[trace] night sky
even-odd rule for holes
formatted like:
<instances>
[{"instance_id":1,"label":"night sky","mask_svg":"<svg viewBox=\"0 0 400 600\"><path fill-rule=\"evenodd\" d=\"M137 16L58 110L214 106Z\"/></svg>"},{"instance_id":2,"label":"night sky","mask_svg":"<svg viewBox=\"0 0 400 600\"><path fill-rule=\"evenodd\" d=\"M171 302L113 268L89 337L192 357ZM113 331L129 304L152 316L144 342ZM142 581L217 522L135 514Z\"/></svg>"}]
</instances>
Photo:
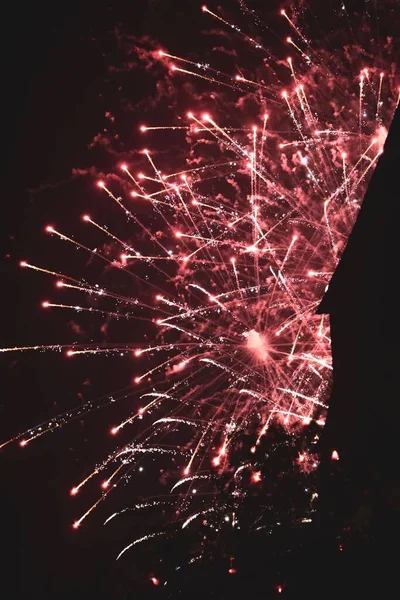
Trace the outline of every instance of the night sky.
<instances>
[{"instance_id":1,"label":"night sky","mask_svg":"<svg viewBox=\"0 0 400 600\"><path fill-rule=\"evenodd\" d=\"M207 42L202 38L199 23L200 2L155 0L103 2L93 1L59 3L40 1L10 7L3 22L3 100L2 123L3 145L6 151L5 176L2 186L1 251L2 309L1 346L70 343L75 339L73 316L43 311L39 303L55 297L54 279L18 268L19 261L25 259L40 265L63 269L76 276L83 263L69 265L57 242L44 233L44 226L50 223L65 230L76 231L80 215L92 209L98 194L92 179L71 177L72 168L89 168L94 160L87 148L96 134L112 126L105 116L109 110L118 118L118 130L124 129L124 147L142 147L137 130L139 115L118 112L119 92L110 76L110 66L118 62L118 30L137 36L147 33L178 54L195 47L200 55ZM121 539L111 539L102 527L103 517L113 511L111 507L95 516L77 533L70 526L88 505L88 497L71 499L68 492L95 462L113 448L108 431L110 422L126 412L122 402L111 414L97 413L33 444L24 450L15 445L1 451L2 581L0 595L6 599L28 597L48 599L124 597L114 559L121 547ZM133 374L129 358L116 362L110 379L110 359L85 360L84 367L69 364L64 357L55 353L28 353L1 357L0 442L85 400L128 386ZM133 105L154 91L147 77L133 71L127 75L125 96L128 92ZM105 171L115 166L100 155L101 166ZM279 3L271 2L272 13Z\"/></svg>"},{"instance_id":2,"label":"night sky","mask_svg":"<svg viewBox=\"0 0 400 600\"><path fill-rule=\"evenodd\" d=\"M3 182L2 243L3 314L1 333L1 346L70 343L75 339L72 316L42 311L41 301L54 297L54 279L18 268L19 261L25 259L37 264L66 271L76 276L84 261L69 262L56 240L43 233L48 222L65 230L83 232L78 218L86 211L90 211L98 197L93 178L71 178L72 168L89 167L94 159L87 149L94 136L111 125L105 115L109 110L119 118L118 129L124 131L126 149L143 146L137 130L139 115L118 113L119 92L109 76L110 65L118 64L118 31L138 37L148 32L155 39L183 54L194 47L200 54L209 42L202 37L199 25L200 3L166 2L161 0L102 2L70 2L62 4L40 0L23 6L8 7L3 41L5 61L3 68L3 136L6 141L5 186ZM101 515L77 533L71 529L72 521L88 507L88 496L82 503L69 497L69 490L99 458L112 448L109 434L110 414L99 413L45 438L25 451L14 445L2 451L2 512L5 535L2 539L4 568L3 590L10 588L7 599L40 592L40 598L69 598L84 593L99 597L113 597L118 587L114 559L121 546L121 539L104 538ZM110 359L100 358L75 367L59 354L26 353L2 356L1 441L83 401L129 385L132 377L131 359L117 362L110 378ZM127 74L125 94L134 105L154 93L154 86L139 71ZM101 155L102 166L106 171L116 166ZM122 402L114 418L125 414Z\"/></svg>"},{"instance_id":3,"label":"night sky","mask_svg":"<svg viewBox=\"0 0 400 600\"><path fill-rule=\"evenodd\" d=\"M87 200L83 199L82 186L71 181L72 168L86 163L87 146L104 125L104 114L109 107L104 99L104 82L115 46L114 28L122 21L133 34L140 34L157 21L158 2L73 2L59 3L41 1L8 8L3 54L5 61L3 128L7 157L2 224L2 291L3 310L1 346L24 343L72 341L73 334L62 318L47 319L39 304L47 294L52 294L54 281L19 270L18 261L26 257L44 264L55 246L49 245L42 228L50 219L67 226L80 218L86 202L90 206L94 182L87 183ZM67 431L43 441L26 454L15 446L2 453L2 598L19 598L27 594L42 598L112 597L116 590L113 577L106 570L115 557L117 548L103 545L99 523L82 536L71 529L71 524L82 507L72 503L68 491L83 472L86 464L92 464L97 451L106 452L109 441L106 422L103 415L86 425L75 424ZM85 394L91 380L96 380L96 389L119 389L119 381L106 381L101 375L101 362L81 369L66 369L64 358L58 355L17 355L2 361L1 440L79 402L78 393ZM133 124L127 123L132 135Z\"/></svg>"},{"instance_id":4,"label":"night sky","mask_svg":"<svg viewBox=\"0 0 400 600\"><path fill-rule=\"evenodd\" d=\"M126 149L143 146L137 130L139 116L119 113L119 92L109 75L110 65L118 64L118 31L138 37L150 32L153 38L183 53L194 46L201 52L205 44L198 26L200 3L149 1L138 2L70 2L62 4L41 0L21 6L8 7L4 37L3 96L3 131L6 153L2 223L2 311L1 346L71 343L75 338L73 316L43 312L41 301L54 297L54 279L19 269L18 262L25 259L77 275L84 261L69 262L56 240L43 233L45 225L51 223L65 230L82 232L80 216L91 209L98 196L94 178L72 178L72 168L90 167L95 158L86 149L96 135L111 124L105 115L110 111L119 117L118 129L124 131ZM15 444L1 452L3 533L2 586L7 598L18 598L28 594L42 598L113 597L119 593L114 559L121 547L122 536L114 542L103 534L102 521L112 511L111 506L85 529L75 532L70 525L88 507L88 497L82 502L69 496L69 490L101 456L113 447L109 436L110 414L100 413L70 425L63 431L52 434L25 452ZM132 378L132 364L130 358L113 364L111 377L109 359L86 361L83 367L70 364L59 354L26 353L2 356L1 435L3 440L83 401L129 385ZM125 95L134 105L153 93L155 88L139 72L127 74ZM109 170L116 166L101 155L102 168ZM125 414L122 402L114 413L116 420Z\"/></svg>"}]
</instances>

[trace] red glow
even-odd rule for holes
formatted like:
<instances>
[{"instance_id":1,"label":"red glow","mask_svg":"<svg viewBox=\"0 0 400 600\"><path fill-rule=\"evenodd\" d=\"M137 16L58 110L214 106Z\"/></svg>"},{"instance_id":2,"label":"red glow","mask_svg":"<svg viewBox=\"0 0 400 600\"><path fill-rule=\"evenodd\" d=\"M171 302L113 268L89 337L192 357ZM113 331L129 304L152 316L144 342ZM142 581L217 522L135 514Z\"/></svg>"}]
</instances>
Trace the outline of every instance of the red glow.
<instances>
[{"instance_id":1,"label":"red glow","mask_svg":"<svg viewBox=\"0 0 400 600\"><path fill-rule=\"evenodd\" d=\"M229 574L236 574L237 570L236 572L236 569L231 567L228 571Z\"/></svg>"},{"instance_id":2,"label":"red glow","mask_svg":"<svg viewBox=\"0 0 400 600\"><path fill-rule=\"evenodd\" d=\"M36 308L57 308L44 316L70 320L71 312L80 313L90 337L80 340L79 323L70 322L78 342L1 348L0 352L58 351L76 361L60 363L75 368L86 356L95 355L117 380L119 356L141 357L131 368L128 393L137 395L120 410L128 412L106 423L105 433L116 437L131 449L162 459L163 487L171 468L183 482L184 494L197 496L192 482L205 479L203 464L217 477L233 480L238 506L250 488L256 495L270 484L258 457L270 443L268 428L284 427L288 436L312 422L324 426L325 398L332 366L328 316L314 316L356 215L385 136L394 105L393 86L381 82L377 68L364 69L359 57L368 55L352 50L350 65L340 47L331 65L322 35L308 42L300 28L299 15L288 6L290 15L276 6L272 19L284 16L280 41L294 47L280 53L280 64L288 80L251 75L259 71L250 67L243 77L235 67L227 77L204 62L195 63L191 52L176 58L155 47L143 51L161 70L153 84L160 86L159 108L169 120L153 122L148 110L134 124L134 133L150 131L147 141L153 148L143 150L144 136L132 152L120 154L110 174L103 170L104 163L88 170L97 174L91 183L105 190L96 211L85 203L96 219L78 212L77 217L99 228L73 231L70 216L60 222L61 212L45 217L39 228L53 234L63 260L57 265L52 255L20 265L50 276L57 288L67 287L60 296L43 291L53 301L37 301ZM97 498L70 526L76 529L120 481L128 481L132 463L109 441L113 453L104 455L99 443L97 469L65 494L83 496L83 484L92 477ZM12 438L22 447L66 424L76 413L71 410ZM307 474L318 467L318 458L305 442L294 454L289 472ZM200 4L226 29L234 50L238 33L248 30L238 22L229 23L218 7L215 14ZM161 443L168 434L166 447L146 443L148 426ZM150 568L163 574L154 564L142 573L146 582L160 583ZM236 573L232 556L227 556L221 573ZM314 54L324 57L324 78L311 59ZM284 578L281 585L269 581L270 593L288 591ZM271 128L263 111L276 99ZM100 131L99 136L118 141L118 132ZM237 525L235 514L224 516L229 528ZM90 391L90 371L80 382ZM81 307L76 305L78 292L87 295ZM117 456L121 471L108 470ZM225 501L223 494L215 498L216 510ZM392 84L390 62L382 63ZM161 478L156 467L145 478ZM331 448L330 460L339 460L339 452ZM197 488L200 508L205 487ZM251 87L259 101L248 102ZM275 69L274 62L264 61L265 70ZM83 258L75 271L74 253ZM177 513L190 524L179 503ZM259 48L258 42L246 36L246 41ZM292 69L292 62L300 63L296 75ZM44 222L56 221L58 230ZM150 126L139 123L145 117Z\"/></svg>"},{"instance_id":3,"label":"red glow","mask_svg":"<svg viewBox=\"0 0 400 600\"><path fill-rule=\"evenodd\" d=\"M156 577L151 577L150 579L153 584L153 585L158 586L160 582Z\"/></svg>"},{"instance_id":4,"label":"red glow","mask_svg":"<svg viewBox=\"0 0 400 600\"><path fill-rule=\"evenodd\" d=\"M283 589L281 585L278 585L277 588L276 587L278 593L282 593Z\"/></svg>"}]
</instances>

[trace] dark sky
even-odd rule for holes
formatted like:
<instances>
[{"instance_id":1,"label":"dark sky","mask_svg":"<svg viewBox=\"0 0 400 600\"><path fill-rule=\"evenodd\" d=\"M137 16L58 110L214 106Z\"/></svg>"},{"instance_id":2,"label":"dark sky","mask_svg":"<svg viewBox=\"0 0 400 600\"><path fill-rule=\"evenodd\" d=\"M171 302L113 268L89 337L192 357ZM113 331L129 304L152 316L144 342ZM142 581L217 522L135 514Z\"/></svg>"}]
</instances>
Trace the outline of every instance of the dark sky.
<instances>
[{"instance_id":1,"label":"dark sky","mask_svg":"<svg viewBox=\"0 0 400 600\"><path fill-rule=\"evenodd\" d=\"M71 341L71 332L61 316L44 315L39 303L53 294L53 280L23 271L17 265L22 258L43 264L55 249L43 232L43 225L56 222L60 209L63 215L62 225L72 225L72 213L77 218L93 205L93 191L88 181L86 195L73 181L60 186L58 182L70 180L71 168L88 164L87 145L104 126L104 113L115 108L117 97L113 88L106 86L109 65L115 62L115 30L121 22L124 30L135 35L151 32L153 37L178 52L194 46L201 50L199 15L200 2L155 0L46 2L38 1L10 6L3 21L2 118L3 145L7 154L2 192L2 237L1 270L3 308L0 346ZM2 556L6 558L1 595L8 600L30 596L35 598L118 597L118 574L112 560L121 546L121 540L109 540L101 527L102 518L95 519L78 533L72 532L71 523L88 505L71 499L67 493L89 465L107 452L110 442L106 434L107 420L102 416L87 419L86 425L75 423L65 430L25 449L11 446L0 453L2 477ZM78 393L95 395L123 386L130 368L125 364L120 367L121 384L108 380L100 358L82 370L69 367L59 355L27 354L1 358L2 379L0 441L66 408L76 405ZM138 75L132 87L132 102L140 100L146 82ZM132 122L126 121L132 132L132 144L137 143ZM88 379L92 382L90 391L86 391Z\"/></svg>"},{"instance_id":2,"label":"dark sky","mask_svg":"<svg viewBox=\"0 0 400 600\"><path fill-rule=\"evenodd\" d=\"M76 183L71 177L72 168L91 164L87 149L94 136L109 124L103 116L108 111L118 112L118 94L109 81L109 66L118 62L116 35L117 28L135 36L147 33L178 53L194 47L201 51L204 46L199 25L200 3L168 2L162 0L105 2L97 1L57 3L40 0L8 9L3 44L3 136L6 153L1 236L2 309L1 347L73 341L69 315L45 313L40 305L41 300L54 297L54 279L18 268L19 260L67 271L78 277L79 262L69 264L62 248L43 231L46 224L51 223L73 232L81 214L91 209L98 193L92 180ZM88 508L90 497L70 499L69 490L110 449L109 417L101 413L49 436L23 450L14 444L1 451L2 493L1 497L3 565L2 595L8 599L30 596L43 598L104 597L124 597L118 585L119 576L114 559L123 544L124 535L112 541L102 527L103 517L113 511L111 507L79 532L72 531L71 523ZM108 358L88 362L82 367L70 364L59 354L26 353L1 356L2 379L0 441L80 403L79 393L86 400L128 385L132 376L131 362L110 366ZM145 78L136 72L127 86L133 105L149 92ZM125 128L126 144L138 145L137 123L121 117L120 128ZM123 402L116 415L125 415Z\"/></svg>"},{"instance_id":3,"label":"dark sky","mask_svg":"<svg viewBox=\"0 0 400 600\"><path fill-rule=\"evenodd\" d=\"M57 203L69 203L77 218L82 214L81 197L73 198L77 190L73 187L49 188L48 193L36 194L28 191L69 179L72 167L84 163L87 145L102 126L106 108L101 97L110 54L115 47L113 29L122 20L133 33L142 33L157 7L157 3L73 1L62 3L41 1L8 8L3 44L3 133L7 157L3 187L4 199L2 222L2 258L3 301L1 345L5 346L29 342L64 339L68 336L65 325L47 321L39 304L46 294L52 293L53 281L20 271L17 265L20 258L29 257L43 264L51 251L42 232L46 222L57 217ZM10 599L32 596L41 598L118 597L114 574L108 572L108 565L113 564L117 548L104 547L101 538L101 521L81 536L72 531L71 524L84 506L72 506L68 491L84 471L86 461L93 465L94 449L89 447L89 438L105 452L108 440L104 433L104 420L100 419L102 433L79 424L58 436L54 436L26 452L12 446L1 453L2 489L2 570L1 596ZM79 390L83 391L87 372L72 369L67 373L60 356L28 355L2 359L1 440L67 407L76 405ZM99 363L91 367L94 378L99 369Z\"/></svg>"}]
</instances>

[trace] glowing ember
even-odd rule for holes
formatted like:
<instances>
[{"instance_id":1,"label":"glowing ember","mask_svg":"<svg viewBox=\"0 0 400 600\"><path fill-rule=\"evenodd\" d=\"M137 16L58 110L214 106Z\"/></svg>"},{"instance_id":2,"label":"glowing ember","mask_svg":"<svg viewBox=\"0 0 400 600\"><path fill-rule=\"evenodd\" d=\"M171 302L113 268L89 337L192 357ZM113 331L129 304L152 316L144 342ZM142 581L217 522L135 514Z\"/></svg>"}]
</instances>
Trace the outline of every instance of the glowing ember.
<instances>
[{"instance_id":1,"label":"glowing ember","mask_svg":"<svg viewBox=\"0 0 400 600\"><path fill-rule=\"evenodd\" d=\"M400 93L390 58L371 59L391 50L388 37L378 52L371 33L366 50L346 39L336 52L313 46L303 31L300 11L281 10L281 26L286 29L279 60L235 24L204 7L202 18L224 29L221 38L234 40L236 65L254 52L254 63L226 75L208 65L161 51L151 51L145 59L166 72L158 89L173 96L173 87L190 90L190 99L168 102L172 106L185 106L172 124L152 126L146 114L137 134L145 133L147 149L120 158L112 175L99 174L93 211L82 217L86 240L48 225L49 244L59 243L91 265L86 280L22 261L19 266L57 278L56 301L42 301L42 306L101 321L98 341L65 345L6 348L0 352L39 350L63 351L72 368L82 357L128 356L134 365L129 388L79 406L11 439L22 446L98 408L130 397L129 410L122 421L108 428L117 447L69 492L73 496L93 478L98 478L99 498L72 526L76 529L114 489L135 477L143 486L156 461L162 461L162 473L174 478L170 498L178 529L202 523L214 529L238 526L236 508L251 488L255 494L263 485L258 455L262 442L268 444L268 430L278 423L291 435L323 426L331 373L330 333L328 319L315 314L354 223L371 173L376 165ZM127 238L95 217L98 196L130 226ZM132 339L128 344L111 343L106 328L113 322L123 322ZM296 468L307 473L318 466L314 452L304 448L295 460ZM128 549L164 534L159 530L137 539L123 549L118 558ZM136 505L135 509L164 506L164 499ZM117 446L120 430L130 431L131 441ZM223 480L232 510L219 498ZM179 149L188 144L187 152L158 150L158 144ZM94 247L91 230L105 242ZM88 282L98 268L98 281ZM106 270L108 287L101 285ZM125 293L119 282L126 277ZM340 459L335 449L331 460ZM287 60L287 43L292 56Z\"/></svg>"}]
</instances>

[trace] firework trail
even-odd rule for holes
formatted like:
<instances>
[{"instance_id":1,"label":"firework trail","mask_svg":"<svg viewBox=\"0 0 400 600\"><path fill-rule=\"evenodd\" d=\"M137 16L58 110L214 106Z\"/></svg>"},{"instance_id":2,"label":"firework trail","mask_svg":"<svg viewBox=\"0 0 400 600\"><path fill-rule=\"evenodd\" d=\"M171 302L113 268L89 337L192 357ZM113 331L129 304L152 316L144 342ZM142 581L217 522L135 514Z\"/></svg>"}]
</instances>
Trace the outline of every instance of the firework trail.
<instances>
[{"instance_id":1,"label":"firework trail","mask_svg":"<svg viewBox=\"0 0 400 600\"><path fill-rule=\"evenodd\" d=\"M138 126L148 143L160 136L183 136L188 148L186 161L179 170L168 166L176 160L155 150L143 149L141 173L128 161L118 165L118 173L100 179L95 193L104 194L133 232L127 239L91 214L82 215L89 232L82 242L52 226L45 227L50 236L88 256L101 272L105 268L119 271L128 281L130 292L126 294L23 260L20 266L53 276L62 301L44 300L42 308L85 313L133 323L139 320L152 336L150 343L139 328L131 344L85 344L8 348L1 351L64 350L67 357L78 361L82 355L131 353L138 372L131 387L66 412L3 443L17 442L23 446L91 411L135 394L141 406L120 422L110 424L110 434L116 436L116 449L70 491L74 496L94 478L103 477L101 496L73 525L75 529L118 485L126 484L137 465L160 455L171 475L170 494L165 499L137 505L137 509L170 504L175 510L172 520L179 529L200 521L216 526L223 519L238 527L237 508L251 486L262 482L258 450L277 423L292 435L306 438L305 429L323 427L331 370L329 323L314 312L334 271L360 206L366 186L378 159L399 94L392 43L385 44L385 55L375 60L373 43L366 50L346 39L335 54L312 42L304 22L306 9L281 9L280 19L287 36L281 41L279 59L258 39L251 37L224 13L203 7L203 17L241 48L256 54L255 62L230 73L162 50L149 51L152 63L163 68L170 81L202 86L212 97L205 111L197 99L174 124ZM91 246L89 229L97 229L112 250L107 253ZM298 457L298 467L311 471L318 463L308 447ZM162 534L157 532L138 537L118 555L135 545ZM118 435L124 429L131 431L130 443L118 447ZM231 513L227 516L226 493L221 500L221 485L231 498ZM248 448L236 457L248 434Z\"/></svg>"}]
</instances>

